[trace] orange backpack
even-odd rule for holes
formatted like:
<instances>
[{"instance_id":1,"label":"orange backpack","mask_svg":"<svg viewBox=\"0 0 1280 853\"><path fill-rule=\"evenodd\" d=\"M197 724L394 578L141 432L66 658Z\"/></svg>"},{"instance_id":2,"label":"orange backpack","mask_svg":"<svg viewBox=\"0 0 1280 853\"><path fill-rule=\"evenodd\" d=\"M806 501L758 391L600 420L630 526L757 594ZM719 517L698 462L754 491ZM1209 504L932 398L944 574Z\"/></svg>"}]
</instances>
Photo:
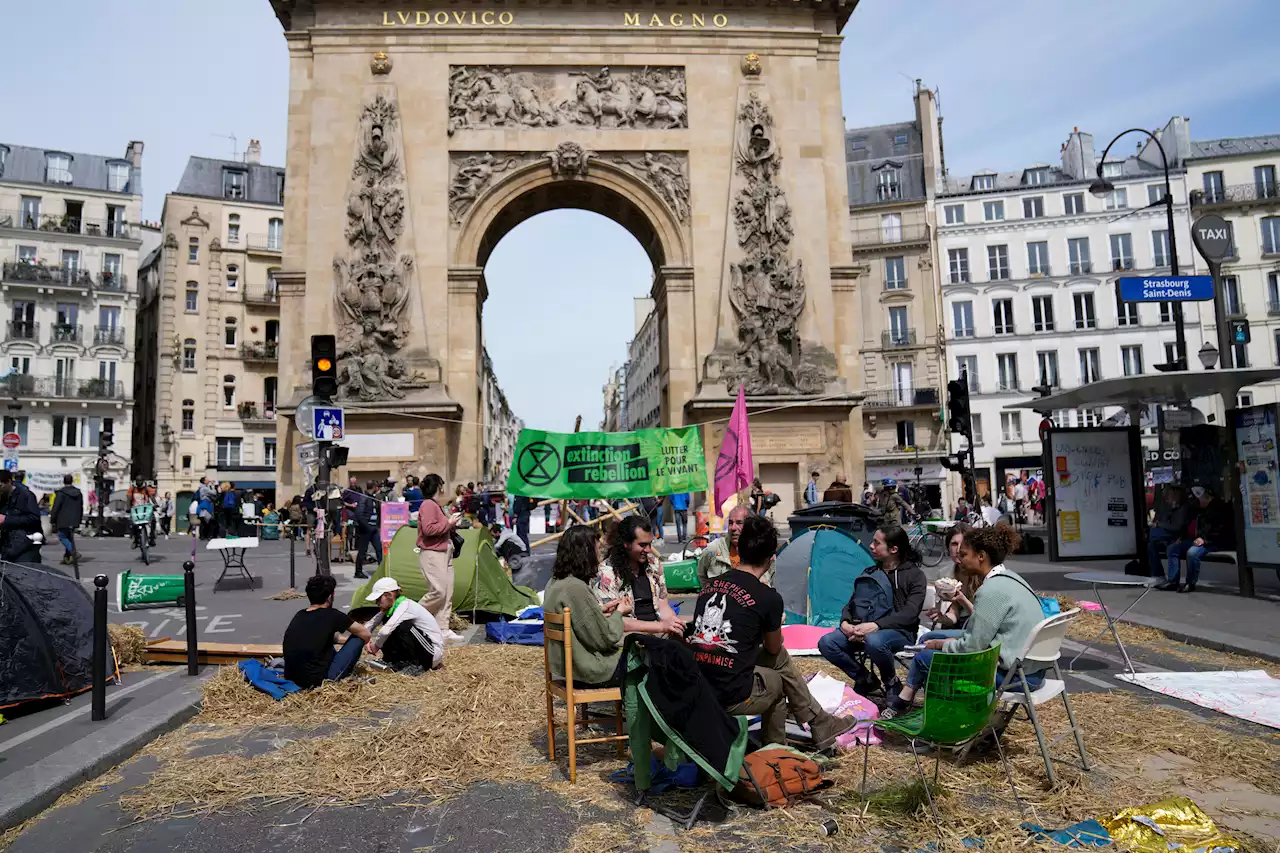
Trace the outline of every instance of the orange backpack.
<instances>
[{"instance_id":1,"label":"orange backpack","mask_svg":"<svg viewBox=\"0 0 1280 853\"><path fill-rule=\"evenodd\" d=\"M788 807L813 794L831 786L832 782L823 779L819 765L811 758L791 748L772 746L747 755L743 764L743 772L737 786L737 794L750 804L772 807Z\"/></svg>"}]
</instances>

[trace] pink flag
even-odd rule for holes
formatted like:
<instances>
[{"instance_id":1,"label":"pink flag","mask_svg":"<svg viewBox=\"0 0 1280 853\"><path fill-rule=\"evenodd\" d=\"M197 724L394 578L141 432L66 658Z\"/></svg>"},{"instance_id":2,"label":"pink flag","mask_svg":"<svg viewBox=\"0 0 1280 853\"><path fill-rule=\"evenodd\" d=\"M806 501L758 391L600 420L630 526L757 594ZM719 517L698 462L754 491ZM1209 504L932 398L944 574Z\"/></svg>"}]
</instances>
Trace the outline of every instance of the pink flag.
<instances>
[{"instance_id":1,"label":"pink flag","mask_svg":"<svg viewBox=\"0 0 1280 853\"><path fill-rule=\"evenodd\" d=\"M716 464L714 487L714 512L718 514L725 501L737 492L751 484L754 469L744 390L741 384Z\"/></svg>"}]
</instances>

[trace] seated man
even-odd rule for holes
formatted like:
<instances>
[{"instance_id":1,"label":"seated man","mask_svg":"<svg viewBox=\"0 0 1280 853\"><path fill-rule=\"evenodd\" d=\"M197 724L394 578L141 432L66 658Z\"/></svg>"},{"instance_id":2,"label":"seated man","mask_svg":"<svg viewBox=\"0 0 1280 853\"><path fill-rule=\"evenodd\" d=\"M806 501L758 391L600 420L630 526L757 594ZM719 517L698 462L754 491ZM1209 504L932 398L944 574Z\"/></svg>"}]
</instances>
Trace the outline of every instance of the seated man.
<instances>
[{"instance_id":1,"label":"seated man","mask_svg":"<svg viewBox=\"0 0 1280 853\"><path fill-rule=\"evenodd\" d=\"M311 606L295 614L285 632L283 640L284 677L305 689L319 686L325 680L338 680L350 675L359 659L362 646L371 640L370 632L346 613L332 608L336 582L332 576L316 576L309 578L305 590ZM335 653L334 645L339 635L350 632L341 649Z\"/></svg>"},{"instance_id":2,"label":"seated man","mask_svg":"<svg viewBox=\"0 0 1280 853\"><path fill-rule=\"evenodd\" d=\"M1168 547L1168 566L1167 579L1155 587L1161 590L1175 590L1181 593L1190 593L1196 590L1202 560L1205 554L1217 550L1230 550L1235 548L1234 523L1230 504L1220 499L1207 487L1197 485L1192 487L1194 519L1181 539ZM1187 563L1186 581L1179 586L1181 562L1184 557Z\"/></svg>"},{"instance_id":3,"label":"seated man","mask_svg":"<svg viewBox=\"0 0 1280 853\"><path fill-rule=\"evenodd\" d=\"M669 602L663 565L653 552L654 528L651 522L643 515L632 515L625 518L613 528L606 556L591 584L599 603L611 610L615 601L624 601L631 613L623 619L624 632L666 635L673 639L681 639L684 633L684 623L675 613Z\"/></svg>"},{"instance_id":4,"label":"seated man","mask_svg":"<svg viewBox=\"0 0 1280 853\"><path fill-rule=\"evenodd\" d=\"M711 579L724 574L738 567L740 559L738 551L738 540L742 530L744 520L751 514L748 505L738 505L730 511L725 521L725 534L716 539L699 555L696 566L700 590L705 590ZM768 568L761 579L763 583L773 586L774 562L771 558Z\"/></svg>"},{"instance_id":5,"label":"seated man","mask_svg":"<svg viewBox=\"0 0 1280 853\"><path fill-rule=\"evenodd\" d=\"M876 597L877 586L856 582L849 601L844 608L839 628L823 636L817 645L821 654L855 681L855 690L864 695L879 688L874 674L868 673L851 654L860 645L878 671L887 695L901 688L894 666L894 655L916 639L927 588L927 580L905 530L898 526L884 526L875 533L870 550L879 565L868 570L862 577L872 577L875 572L886 573L879 579L880 599Z\"/></svg>"},{"instance_id":6,"label":"seated man","mask_svg":"<svg viewBox=\"0 0 1280 853\"><path fill-rule=\"evenodd\" d=\"M1162 487L1162 503L1156 510L1155 523L1148 529L1148 569L1152 575L1163 576L1160 554L1160 546L1164 545L1166 550L1182 539L1193 518L1193 506L1186 500L1182 487L1176 484L1169 484Z\"/></svg>"},{"instance_id":7,"label":"seated man","mask_svg":"<svg viewBox=\"0 0 1280 853\"><path fill-rule=\"evenodd\" d=\"M427 671L442 665L445 649L444 638L434 617L420 604L401 595L401 589L395 578L385 577L377 580L366 600L378 603L379 612L364 626L372 635L364 649L370 654L382 653L382 660L393 669L400 670L415 666Z\"/></svg>"},{"instance_id":8,"label":"seated man","mask_svg":"<svg viewBox=\"0 0 1280 853\"><path fill-rule=\"evenodd\" d=\"M857 724L853 718L833 717L814 701L803 678L783 647L781 629L784 602L777 592L760 581L777 549L777 533L770 521L758 515L749 515L744 521L738 543L739 567L713 579L698 598L695 621L688 639L699 667L728 714L763 717L762 733L765 743L785 744L787 714L809 726L816 751L829 749L839 737Z\"/></svg>"}]
</instances>

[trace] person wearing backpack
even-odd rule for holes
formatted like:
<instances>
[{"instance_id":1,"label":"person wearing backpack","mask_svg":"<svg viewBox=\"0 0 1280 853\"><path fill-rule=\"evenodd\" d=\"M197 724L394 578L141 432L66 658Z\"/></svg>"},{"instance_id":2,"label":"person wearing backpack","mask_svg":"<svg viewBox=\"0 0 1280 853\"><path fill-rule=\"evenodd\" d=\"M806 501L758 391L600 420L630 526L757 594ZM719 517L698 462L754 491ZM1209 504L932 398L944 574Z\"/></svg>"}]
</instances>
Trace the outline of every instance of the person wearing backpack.
<instances>
[{"instance_id":1,"label":"person wearing backpack","mask_svg":"<svg viewBox=\"0 0 1280 853\"><path fill-rule=\"evenodd\" d=\"M884 686L885 695L890 695L902 688L894 668L894 655L916 639L927 588L927 577L918 564L918 557L905 530L899 526L883 526L875 533L870 550L877 563L857 578L849 601L843 610L840 627L819 639L818 648L824 658L854 679L857 692L865 694ZM853 655L863 649L879 674L879 682Z\"/></svg>"}]
</instances>

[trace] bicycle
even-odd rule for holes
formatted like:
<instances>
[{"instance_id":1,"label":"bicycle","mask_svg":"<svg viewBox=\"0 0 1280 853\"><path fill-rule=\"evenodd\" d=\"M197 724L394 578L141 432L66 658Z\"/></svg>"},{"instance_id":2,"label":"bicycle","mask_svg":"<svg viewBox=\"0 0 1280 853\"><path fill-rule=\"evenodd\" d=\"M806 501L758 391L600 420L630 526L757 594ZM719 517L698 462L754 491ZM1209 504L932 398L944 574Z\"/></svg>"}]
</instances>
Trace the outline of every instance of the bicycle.
<instances>
[{"instance_id":1,"label":"bicycle","mask_svg":"<svg viewBox=\"0 0 1280 853\"><path fill-rule=\"evenodd\" d=\"M132 533L139 548L143 564L149 566L149 547L148 542L154 508L150 502L130 507L130 516Z\"/></svg>"},{"instance_id":2,"label":"bicycle","mask_svg":"<svg viewBox=\"0 0 1280 853\"><path fill-rule=\"evenodd\" d=\"M929 567L938 566L947 554L947 536L945 532L931 527L927 527L923 522L917 521L908 532L911 545L921 556L922 563Z\"/></svg>"}]
</instances>

